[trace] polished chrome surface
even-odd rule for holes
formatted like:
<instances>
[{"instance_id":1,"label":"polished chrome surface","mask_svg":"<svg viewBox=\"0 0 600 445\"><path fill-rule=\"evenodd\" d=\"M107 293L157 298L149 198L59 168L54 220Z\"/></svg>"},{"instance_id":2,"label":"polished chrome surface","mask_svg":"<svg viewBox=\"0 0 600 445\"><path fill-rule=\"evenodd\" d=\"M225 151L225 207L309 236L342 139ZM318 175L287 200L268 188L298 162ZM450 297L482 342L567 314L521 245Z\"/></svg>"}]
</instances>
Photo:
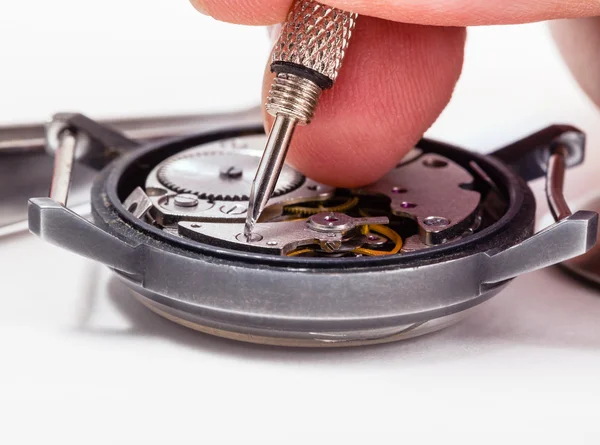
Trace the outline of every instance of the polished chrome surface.
<instances>
[{"instance_id":1,"label":"polished chrome surface","mask_svg":"<svg viewBox=\"0 0 600 445\"><path fill-rule=\"evenodd\" d=\"M282 169L284 165L286 156L297 122L296 120L285 115L278 115L275 119L268 138L267 143L250 190L250 195L245 227L244 228L244 234L249 238L256 223L259 219L274 191Z\"/></svg>"}]
</instances>

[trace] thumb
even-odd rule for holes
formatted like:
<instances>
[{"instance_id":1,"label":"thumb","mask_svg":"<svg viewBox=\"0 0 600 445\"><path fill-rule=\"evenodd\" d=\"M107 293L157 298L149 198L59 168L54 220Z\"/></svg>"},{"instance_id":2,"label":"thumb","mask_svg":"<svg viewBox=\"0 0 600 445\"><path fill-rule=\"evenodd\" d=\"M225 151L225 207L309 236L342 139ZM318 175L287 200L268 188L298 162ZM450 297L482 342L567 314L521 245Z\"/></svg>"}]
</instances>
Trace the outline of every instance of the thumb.
<instances>
[{"instance_id":1,"label":"thumb","mask_svg":"<svg viewBox=\"0 0 600 445\"><path fill-rule=\"evenodd\" d=\"M600 106L600 58L598 58L598 48L600 48L600 17L584 18L586 19L556 21L552 23L552 33L565 60L583 89L599 108Z\"/></svg>"}]
</instances>

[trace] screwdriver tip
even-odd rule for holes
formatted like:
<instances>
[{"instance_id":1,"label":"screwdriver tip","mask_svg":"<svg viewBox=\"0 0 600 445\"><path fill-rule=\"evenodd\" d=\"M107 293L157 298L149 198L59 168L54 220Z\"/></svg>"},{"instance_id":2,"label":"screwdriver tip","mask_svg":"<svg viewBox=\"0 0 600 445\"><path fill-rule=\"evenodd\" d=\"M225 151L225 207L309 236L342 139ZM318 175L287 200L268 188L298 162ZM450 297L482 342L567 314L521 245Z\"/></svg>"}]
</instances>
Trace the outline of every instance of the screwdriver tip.
<instances>
[{"instance_id":1,"label":"screwdriver tip","mask_svg":"<svg viewBox=\"0 0 600 445\"><path fill-rule=\"evenodd\" d=\"M247 218L244 228L244 236L247 242L250 242L252 239L252 232L254 228L255 224L255 222L254 218L249 217L251 218Z\"/></svg>"}]
</instances>

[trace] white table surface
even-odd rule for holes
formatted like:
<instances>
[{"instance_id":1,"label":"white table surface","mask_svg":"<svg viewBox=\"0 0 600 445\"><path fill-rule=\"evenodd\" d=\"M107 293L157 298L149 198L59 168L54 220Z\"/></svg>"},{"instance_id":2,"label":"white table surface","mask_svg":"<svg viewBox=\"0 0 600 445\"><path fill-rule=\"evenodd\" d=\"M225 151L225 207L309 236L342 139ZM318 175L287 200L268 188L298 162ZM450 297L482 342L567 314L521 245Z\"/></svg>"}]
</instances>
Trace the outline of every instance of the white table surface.
<instances>
[{"instance_id":1,"label":"white table surface","mask_svg":"<svg viewBox=\"0 0 600 445\"><path fill-rule=\"evenodd\" d=\"M403 343L348 350L291 350L245 345L198 334L164 320L139 305L103 267L24 234L0 240L0 443L110 444L115 443L303 443L442 443L598 443L600 387L600 291L577 282L554 268L519 277L510 287L461 324L441 332ZM54 111L79 110L95 117L233 109L257 103L261 71L268 48L264 30L221 25L194 13L184 0L142 0L91 2L58 0L3 3L0 7L0 123L42 120ZM518 27L476 29L470 34L464 75L452 102L430 135L485 152L553 122L573 123L589 133L589 163L568 176L568 196L578 198L600 186L596 172L600 155L600 115L576 87L561 62L542 24ZM222 51L241 58L243 64L223 56ZM541 183L534 184L537 195L541 197Z\"/></svg>"}]
</instances>

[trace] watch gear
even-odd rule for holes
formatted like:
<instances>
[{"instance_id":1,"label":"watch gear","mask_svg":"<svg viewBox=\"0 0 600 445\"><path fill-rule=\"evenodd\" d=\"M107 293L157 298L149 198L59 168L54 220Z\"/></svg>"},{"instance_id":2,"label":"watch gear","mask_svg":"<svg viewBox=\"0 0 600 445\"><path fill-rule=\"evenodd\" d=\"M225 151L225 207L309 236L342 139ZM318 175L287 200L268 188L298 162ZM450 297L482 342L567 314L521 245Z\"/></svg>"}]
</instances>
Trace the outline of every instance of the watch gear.
<instances>
[{"instance_id":1,"label":"watch gear","mask_svg":"<svg viewBox=\"0 0 600 445\"><path fill-rule=\"evenodd\" d=\"M261 158L260 150L244 149L228 149L210 150L200 147L185 152L169 159L158 169L157 178L162 185L177 193L186 193L193 194L204 200L213 201L248 201L248 195L254 175ZM286 165L282 170L272 197L277 197L292 192L303 184L305 177L297 171Z\"/></svg>"},{"instance_id":2,"label":"watch gear","mask_svg":"<svg viewBox=\"0 0 600 445\"><path fill-rule=\"evenodd\" d=\"M248 237L240 223L248 208L235 203L234 213L227 211L229 218L214 214L214 208L186 208L175 203L176 218L161 218L158 212L154 212L154 223L165 230L178 226L178 235L203 243L223 246L242 251L298 256L375 256L396 255L458 240L469 236L477 230L475 223L481 212L485 212L488 207L482 199L490 187L476 179L473 173L446 156L421 152L410 158L413 162L403 162L374 184L358 189L334 189L325 196L306 179L304 185L312 194L302 198L293 193L281 194L274 207L275 212L266 212L255 228L254 238ZM251 144L261 142L257 139L238 138L227 147L188 150L165 161L157 170L156 177L160 183L187 195L177 195L187 200L197 194L210 204L210 200L239 200L246 197L238 189L250 185L243 182L249 163L255 163L259 152ZM320 215L330 215L329 225L335 228L342 219L356 220L375 217L384 218L385 222L364 224L362 229L329 233L324 237L314 236L311 222ZM287 165L279 182L278 191L291 190L302 176ZM170 201L168 196L157 201L163 212ZM403 249L404 241L416 236L418 240L410 243ZM147 182L148 190L153 190L152 182ZM378 232L375 236L370 231Z\"/></svg>"}]
</instances>

